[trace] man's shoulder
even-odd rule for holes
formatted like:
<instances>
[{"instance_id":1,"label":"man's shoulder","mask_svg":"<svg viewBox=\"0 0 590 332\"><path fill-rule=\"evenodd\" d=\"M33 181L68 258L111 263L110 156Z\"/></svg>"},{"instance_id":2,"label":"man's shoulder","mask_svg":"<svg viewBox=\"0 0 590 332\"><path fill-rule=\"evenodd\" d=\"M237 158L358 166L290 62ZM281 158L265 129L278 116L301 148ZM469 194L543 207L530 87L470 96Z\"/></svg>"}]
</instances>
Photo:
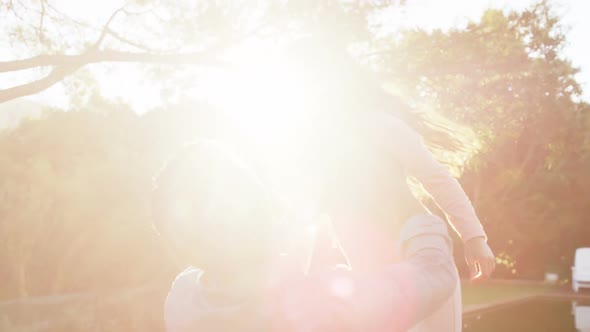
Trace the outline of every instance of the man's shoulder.
<instances>
[{"instance_id":1,"label":"man's shoulder","mask_svg":"<svg viewBox=\"0 0 590 332\"><path fill-rule=\"evenodd\" d=\"M198 308L195 300L195 296L197 292L199 278L203 272L199 269L190 267L178 274L173 282L166 298L164 312L165 319L167 327L167 331L174 331L179 330L178 326L186 326L194 317L198 316Z\"/></svg>"},{"instance_id":2,"label":"man's shoulder","mask_svg":"<svg viewBox=\"0 0 590 332\"><path fill-rule=\"evenodd\" d=\"M202 274L203 270L193 267L189 267L181 272L176 276L174 281L173 284L177 283L183 283L187 282L196 283Z\"/></svg>"},{"instance_id":3,"label":"man's shoulder","mask_svg":"<svg viewBox=\"0 0 590 332\"><path fill-rule=\"evenodd\" d=\"M186 305L190 303L192 299L199 284L199 280L203 272L202 270L192 267L188 268L177 275L172 284L168 294L167 300L167 304L171 304L175 302L183 302L183 305Z\"/></svg>"}]
</instances>

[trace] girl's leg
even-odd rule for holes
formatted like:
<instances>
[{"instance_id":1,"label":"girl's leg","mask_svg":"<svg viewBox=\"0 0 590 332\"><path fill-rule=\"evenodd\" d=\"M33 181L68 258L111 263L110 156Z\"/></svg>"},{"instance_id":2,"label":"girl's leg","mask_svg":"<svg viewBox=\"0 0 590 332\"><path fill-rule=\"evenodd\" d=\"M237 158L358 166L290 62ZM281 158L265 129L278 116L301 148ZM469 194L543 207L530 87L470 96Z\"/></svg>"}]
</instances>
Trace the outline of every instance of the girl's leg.
<instances>
[{"instance_id":1,"label":"girl's leg","mask_svg":"<svg viewBox=\"0 0 590 332\"><path fill-rule=\"evenodd\" d=\"M457 293L458 277L452 254L451 243L445 223L437 217L426 215L412 218L406 223L402 232L400 250L403 255L403 260L396 264L392 264L375 271L364 272L334 269L315 274L304 281L306 288L286 287L291 290L287 311L293 320L305 322L311 331L330 330L325 327L336 325L340 328L332 330L379 331L406 331L433 314L447 302L452 295ZM452 314L441 313L441 316L447 317Z\"/></svg>"},{"instance_id":2,"label":"girl's leg","mask_svg":"<svg viewBox=\"0 0 590 332\"><path fill-rule=\"evenodd\" d=\"M438 311L444 305L450 301L454 303L461 300L456 296L459 281L458 274L452 257L452 241L448 234L446 224L440 218L429 215L421 215L412 218L406 222L402 230L400 239L403 261L392 265L378 272L356 275L357 280L354 284L354 293L352 300L355 314L362 329L368 331L406 331ZM457 307L453 306L451 311L441 311L440 316L455 323L457 315L453 310ZM437 326L434 331L441 331Z\"/></svg>"},{"instance_id":3,"label":"girl's leg","mask_svg":"<svg viewBox=\"0 0 590 332\"><path fill-rule=\"evenodd\" d=\"M456 285L452 295L438 309L414 326L409 332L428 332L432 331L449 332L460 332L462 329L462 315L461 286L456 267L453 267L457 276ZM447 226L439 218L432 216L417 216L409 221L404 227L402 234L402 246L407 248L416 246L408 243L419 235L440 234L446 238L448 235L447 230L440 226ZM449 247L452 256L452 243L449 237Z\"/></svg>"},{"instance_id":4,"label":"girl's leg","mask_svg":"<svg viewBox=\"0 0 590 332\"><path fill-rule=\"evenodd\" d=\"M462 331L462 314L461 291L460 283L457 279L457 285L453 294L439 309L412 328L407 332L430 332L434 331L447 332L458 332Z\"/></svg>"}]
</instances>

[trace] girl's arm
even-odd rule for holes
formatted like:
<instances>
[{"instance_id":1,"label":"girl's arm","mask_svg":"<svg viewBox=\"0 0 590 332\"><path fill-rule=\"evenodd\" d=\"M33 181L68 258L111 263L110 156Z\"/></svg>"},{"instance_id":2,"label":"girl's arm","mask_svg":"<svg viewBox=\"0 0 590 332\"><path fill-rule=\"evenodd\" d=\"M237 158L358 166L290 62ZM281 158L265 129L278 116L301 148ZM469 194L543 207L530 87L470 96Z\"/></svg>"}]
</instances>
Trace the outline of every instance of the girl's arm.
<instances>
[{"instance_id":1,"label":"girl's arm","mask_svg":"<svg viewBox=\"0 0 590 332\"><path fill-rule=\"evenodd\" d=\"M472 277L475 277L477 270L475 265L479 264L481 272L484 276L489 276L495 267L495 257L487 245L487 236L468 197L456 179L452 176L447 168L438 162L424 144L420 136L412 129L402 121L388 114L383 114L379 122L380 130L374 131L385 137L380 137L379 141L385 143L385 148L392 153L409 175L415 177L422 185L445 214L454 230L459 234L465 246L465 255L471 270Z\"/></svg>"}]
</instances>

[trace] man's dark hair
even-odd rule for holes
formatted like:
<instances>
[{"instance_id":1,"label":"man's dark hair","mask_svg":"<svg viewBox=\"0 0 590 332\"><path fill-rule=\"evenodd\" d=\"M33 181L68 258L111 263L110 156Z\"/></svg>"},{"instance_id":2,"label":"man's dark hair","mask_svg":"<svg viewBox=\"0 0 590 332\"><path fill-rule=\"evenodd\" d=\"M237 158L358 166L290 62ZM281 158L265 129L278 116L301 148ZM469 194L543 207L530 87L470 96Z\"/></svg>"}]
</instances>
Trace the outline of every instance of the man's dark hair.
<instances>
[{"instance_id":1,"label":"man's dark hair","mask_svg":"<svg viewBox=\"0 0 590 332\"><path fill-rule=\"evenodd\" d=\"M199 228L200 219L194 217L204 210L210 211L219 216L220 223L226 213L247 209L254 214L250 216L249 227L267 227L271 225L255 225L259 223L271 223L271 206L269 196L258 178L248 166L228 147L219 142L210 140L203 140L188 145L176 154L167 162L154 179L154 187L152 195L152 206L155 230L160 234L174 241L190 236L190 229ZM244 225L220 224L219 227L245 227Z\"/></svg>"}]
</instances>

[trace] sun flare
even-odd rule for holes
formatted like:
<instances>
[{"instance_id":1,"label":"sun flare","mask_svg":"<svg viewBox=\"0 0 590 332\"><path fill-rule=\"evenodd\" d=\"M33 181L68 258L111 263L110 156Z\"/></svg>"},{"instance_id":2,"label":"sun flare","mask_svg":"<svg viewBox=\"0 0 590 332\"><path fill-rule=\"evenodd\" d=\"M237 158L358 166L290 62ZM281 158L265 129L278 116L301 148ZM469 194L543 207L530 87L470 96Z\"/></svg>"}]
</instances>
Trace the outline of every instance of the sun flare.
<instances>
[{"instance_id":1,"label":"sun flare","mask_svg":"<svg viewBox=\"0 0 590 332\"><path fill-rule=\"evenodd\" d=\"M264 48L249 47L235 52L233 57L238 59L235 64L226 69L215 72L208 80L208 91L207 96L212 102L217 107L236 124L238 129L255 145L264 146L265 151L275 154L274 158L283 153L294 153L296 148L297 135L306 116L304 83L298 70L286 57L276 52L271 52Z\"/></svg>"}]
</instances>

